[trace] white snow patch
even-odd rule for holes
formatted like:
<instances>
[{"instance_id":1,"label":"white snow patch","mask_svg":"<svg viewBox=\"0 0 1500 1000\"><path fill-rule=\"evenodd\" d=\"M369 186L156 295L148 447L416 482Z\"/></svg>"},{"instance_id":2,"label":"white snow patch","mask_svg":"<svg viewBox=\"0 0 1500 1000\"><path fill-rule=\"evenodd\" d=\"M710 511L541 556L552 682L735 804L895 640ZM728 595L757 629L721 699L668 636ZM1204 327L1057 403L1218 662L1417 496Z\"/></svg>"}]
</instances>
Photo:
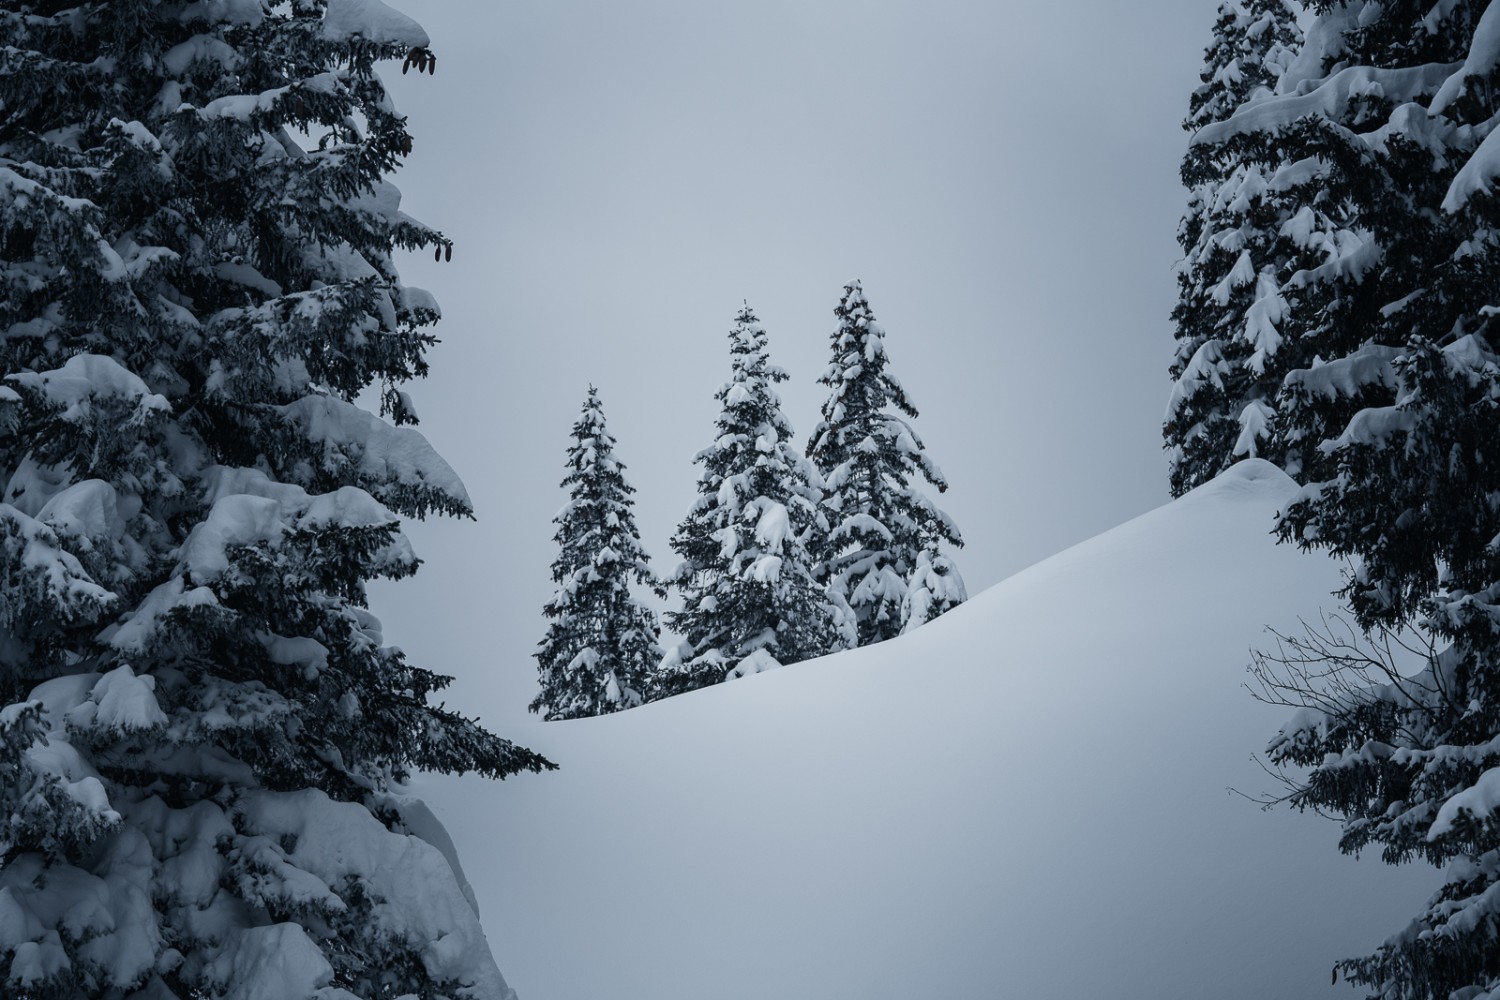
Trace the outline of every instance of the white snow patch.
<instances>
[{"instance_id":1,"label":"white snow patch","mask_svg":"<svg viewBox=\"0 0 1500 1000\"><path fill-rule=\"evenodd\" d=\"M287 855L290 862L331 885L353 875L363 879L374 902L370 915L375 929L406 941L420 956L427 972L436 979L454 979L470 985L472 997L505 997L508 989L495 966L473 907L460 886L454 867L439 849L420 837L389 832L360 805L333 801L319 790L285 793L248 793L242 809L247 830L275 840L291 837L296 845ZM280 996L304 995L289 991Z\"/></svg>"},{"instance_id":2,"label":"white snow patch","mask_svg":"<svg viewBox=\"0 0 1500 1000\"><path fill-rule=\"evenodd\" d=\"M1282 94L1243 106L1228 119L1206 125L1193 135L1191 144L1210 144L1224 142L1236 135L1275 129L1309 115L1320 115L1331 120L1342 120L1352 99L1368 94L1378 94L1400 105L1438 87L1458 68L1458 64L1425 64L1419 66L1388 69L1359 65L1351 66L1334 73L1309 93Z\"/></svg>"},{"instance_id":3,"label":"white snow patch","mask_svg":"<svg viewBox=\"0 0 1500 1000\"><path fill-rule=\"evenodd\" d=\"M1433 841L1449 832L1462 813L1468 813L1474 820L1483 821L1490 817L1500 806L1500 767L1488 769L1481 774L1474 784L1448 799L1440 809L1426 836L1427 841Z\"/></svg>"},{"instance_id":4,"label":"white snow patch","mask_svg":"<svg viewBox=\"0 0 1500 1000\"><path fill-rule=\"evenodd\" d=\"M783 503L763 502L759 519L755 531L756 540L760 545L773 552L781 551L785 547L787 537L790 531L789 514Z\"/></svg>"},{"instance_id":5,"label":"white snow patch","mask_svg":"<svg viewBox=\"0 0 1500 1000\"><path fill-rule=\"evenodd\" d=\"M1441 206L1444 212L1454 213L1460 210L1478 194L1491 194L1493 181L1500 173L1500 128L1490 132L1456 174L1445 196ZM1485 14L1497 13L1494 8L1488 8Z\"/></svg>"},{"instance_id":6,"label":"white snow patch","mask_svg":"<svg viewBox=\"0 0 1500 1000\"><path fill-rule=\"evenodd\" d=\"M67 713L66 718L69 724L81 728L95 728L123 732L147 729L167 723L167 716L161 709L155 697L155 678L148 675L136 675L128 665L122 665L104 674L92 687L88 699Z\"/></svg>"},{"instance_id":7,"label":"white snow patch","mask_svg":"<svg viewBox=\"0 0 1500 1000\"><path fill-rule=\"evenodd\" d=\"M436 452L421 433L409 427L395 427L356 405L328 396L313 395L281 408L282 413L301 428L307 438L323 446L325 463L332 469L340 470L351 463L373 492L386 485L439 492L466 510L472 506L462 482L452 468Z\"/></svg>"},{"instance_id":8,"label":"white snow patch","mask_svg":"<svg viewBox=\"0 0 1500 1000\"><path fill-rule=\"evenodd\" d=\"M242 928L232 932L228 946L211 968L211 976L225 986L224 1000L285 1000L296 997L308 997L332 980L333 970L321 951L301 926L289 922L265 926Z\"/></svg>"},{"instance_id":9,"label":"white snow patch","mask_svg":"<svg viewBox=\"0 0 1500 1000\"><path fill-rule=\"evenodd\" d=\"M380 44L396 44L411 47L427 47L431 44L429 36L416 21L378 0L329 0L321 29L326 38L339 40L358 38Z\"/></svg>"},{"instance_id":10,"label":"white snow patch","mask_svg":"<svg viewBox=\"0 0 1500 1000\"><path fill-rule=\"evenodd\" d=\"M136 410L129 421L138 422L151 413L167 413L171 406L163 396L152 393L141 379L110 357L91 354L79 354L70 358L58 369L35 373L19 373L6 376L6 381L35 390L53 406L62 409L62 419L76 423L89 415L93 401L105 399L118 399L136 402Z\"/></svg>"},{"instance_id":11,"label":"white snow patch","mask_svg":"<svg viewBox=\"0 0 1500 1000\"><path fill-rule=\"evenodd\" d=\"M1433 115L1443 114L1457 100L1466 94L1468 82L1471 78L1491 76L1500 61L1500 11L1491 6L1484 10L1469 42L1469 47L1462 67L1446 79L1433 98L1429 106L1429 113ZM1428 30L1435 30L1435 24Z\"/></svg>"}]
</instances>

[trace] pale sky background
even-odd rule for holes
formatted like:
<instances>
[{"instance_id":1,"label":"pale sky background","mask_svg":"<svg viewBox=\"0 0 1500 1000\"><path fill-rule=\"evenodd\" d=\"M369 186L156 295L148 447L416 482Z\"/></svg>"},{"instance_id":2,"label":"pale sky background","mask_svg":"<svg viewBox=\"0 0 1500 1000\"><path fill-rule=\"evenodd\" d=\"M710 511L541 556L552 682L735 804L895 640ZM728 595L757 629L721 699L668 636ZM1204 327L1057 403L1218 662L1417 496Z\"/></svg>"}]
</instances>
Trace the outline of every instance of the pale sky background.
<instances>
[{"instance_id":1,"label":"pale sky background","mask_svg":"<svg viewBox=\"0 0 1500 1000\"><path fill-rule=\"evenodd\" d=\"M588 0L433 1L405 8L426 26L440 59L434 77L384 72L416 139L410 162L396 177L406 210L457 241L451 264L418 255L401 264L406 281L434 292L445 310L430 378L412 387L424 433L465 478L479 521L418 524L410 532L426 565L416 579L376 591L388 637L428 665L460 677L459 696L503 732L535 693L534 645L542 635L565 446L589 382L597 384L637 497L642 538L661 573L676 564L667 539L695 496L693 455L709 443L733 315L746 299L768 328L772 358L792 375L781 394L801 444L817 419L834 309L845 281L858 277L886 334L892 368L922 412L915 426L953 485L939 500L967 539L957 562L972 592L1169 499L1159 430L1167 396L1177 221L1184 201L1176 170L1186 139L1179 126L1213 22L1213 0L1031 4L985 2Z\"/></svg>"}]
</instances>

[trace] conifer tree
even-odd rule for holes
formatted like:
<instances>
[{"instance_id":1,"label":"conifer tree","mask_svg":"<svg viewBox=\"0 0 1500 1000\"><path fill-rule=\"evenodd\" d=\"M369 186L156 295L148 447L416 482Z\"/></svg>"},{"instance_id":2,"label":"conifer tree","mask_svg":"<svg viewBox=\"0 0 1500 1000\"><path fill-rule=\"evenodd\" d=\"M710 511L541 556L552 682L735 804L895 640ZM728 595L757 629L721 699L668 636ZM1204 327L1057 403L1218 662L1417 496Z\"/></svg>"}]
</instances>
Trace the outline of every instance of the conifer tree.
<instances>
[{"instance_id":1,"label":"conifer tree","mask_svg":"<svg viewBox=\"0 0 1500 1000\"><path fill-rule=\"evenodd\" d=\"M818 507L821 486L814 469L792 446L793 429L782 411L775 384L787 380L787 374L768 360L766 331L747 305L737 316L730 334L731 377L714 395L721 405L713 444L694 458L703 468L698 481L699 497L675 532L671 545L683 560L670 580L682 596L683 608L667 614L667 623L684 640L663 660L660 694L670 695L824 654L835 646L832 615L821 585L814 579L811 551L826 528Z\"/></svg>"},{"instance_id":2,"label":"conifer tree","mask_svg":"<svg viewBox=\"0 0 1500 1000\"><path fill-rule=\"evenodd\" d=\"M419 434L401 383L423 373L437 308L430 295L401 285L391 258L395 248L448 248L446 238L399 212L399 192L385 179L412 143L374 68L383 59L430 72L435 64L420 26L376 0L0 2L0 405L0 995L13 998L335 998L512 996L489 955L470 895L424 807L405 792L413 769L501 776L549 765L432 700L448 681L388 646L364 596L367 579L407 577L418 567L399 518L470 511L462 483ZM388 422L353 402L366 389L377 389Z\"/></svg>"},{"instance_id":3,"label":"conifer tree","mask_svg":"<svg viewBox=\"0 0 1500 1000\"><path fill-rule=\"evenodd\" d=\"M1500 203L1491 192L1500 173L1495 83L1500 69L1500 5L1459 3L1316 3L1296 88L1222 124L1215 142L1290 129L1322 134L1350 184L1339 192L1368 238L1358 282L1327 291L1329 322L1358 330L1336 350L1288 374L1278 401L1289 441L1303 443L1311 481L1279 521L1281 539L1348 557L1353 568L1342 593L1358 631L1317 630L1291 637L1256 662L1267 697L1300 709L1270 746L1271 760L1290 769L1292 804L1342 817L1341 849L1351 853L1377 847L1389 863L1422 859L1444 869L1443 884L1425 908L1371 955L1339 962L1337 971L1378 998L1484 997L1500 989L1500 956L1492 946L1500 920L1500 824L1495 812L1500 740L1500 472L1492 446L1500 432L1500 364L1491 302L1500 272Z\"/></svg>"},{"instance_id":4,"label":"conifer tree","mask_svg":"<svg viewBox=\"0 0 1500 1000\"><path fill-rule=\"evenodd\" d=\"M591 386L579 420L574 424L563 486L570 489L570 499L554 518L559 554L551 569L557 589L543 611L551 621L537 652L541 690L529 709L551 720L601 715L642 704L662 655L655 614L631 595L631 581L663 593L651 571L633 518L633 488L624 478L625 465L615 457L615 440L608 430L596 387Z\"/></svg>"},{"instance_id":5,"label":"conifer tree","mask_svg":"<svg viewBox=\"0 0 1500 1000\"><path fill-rule=\"evenodd\" d=\"M1317 266L1328 233L1336 230L1336 203L1323 192L1324 177L1305 177L1280 169L1296 161L1290 136L1276 135L1252 146L1195 141L1183 159L1182 176L1190 198L1177 235L1185 255L1178 272L1179 302L1173 313L1178 344L1170 370L1174 385L1164 426L1174 496L1201 484L1243 457L1264 457L1285 467L1290 463L1283 441L1275 435L1275 394L1286 371L1305 359L1303 347L1314 342L1295 335L1288 280L1302 269ZM1229 0L1221 6L1198 89L1193 94L1184 128L1197 132L1271 96L1302 41L1294 13L1284 0Z\"/></svg>"},{"instance_id":6,"label":"conifer tree","mask_svg":"<svg viewBox=\"0 0 1500 1000\"><path fill-rule=\"evenodd\" d=\"M848 609L852 627L845 634L845 646L866 645L901 634L914 604L907 600L910 583L919 569L925 582L942 565L944 599L937 606L946 608L966 599L961 581L949 560L933 561L942 544L963 545L957 526L921 492L914 480L919 476L942 492L949 485L908 422L891 409L914 419L918 413L898 381L889 371L883 331L870 308L858 280L846 285L835 313L840 323L832 335L832 361L819 382L831 388L806 452L823 477L830 528L817 569L835 607Z\"/></svg>"}]
</instances>

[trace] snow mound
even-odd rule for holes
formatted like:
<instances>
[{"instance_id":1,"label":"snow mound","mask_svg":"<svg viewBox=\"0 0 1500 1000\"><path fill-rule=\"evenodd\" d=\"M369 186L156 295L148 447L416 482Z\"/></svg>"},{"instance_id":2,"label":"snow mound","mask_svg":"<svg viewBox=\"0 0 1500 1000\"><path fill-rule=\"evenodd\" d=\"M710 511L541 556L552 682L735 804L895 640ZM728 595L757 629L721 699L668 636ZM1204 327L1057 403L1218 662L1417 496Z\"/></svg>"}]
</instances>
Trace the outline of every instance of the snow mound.
<instances>
[{"instance_id":1,"label":"snow mound","mask_svg":"<svg viewBox=\"0 0 1500 1000\"><path fill-rule=\"evenodd\" d=\"M1297 491L1270 463L1248 459L1197 491L1020 573L912 633L873 647L792 665L598 720L507 726L506 733L561 764L557 774L513 780L481 795L472 781L429 779L418 789L448 824L471 872L500 966L524 1000L580 1000L602 996L659 1000L908 1000L913 997L1345 998L1355 992L1328 983L1333 960L1370 950L1403 925L1436 883L1435 872L1339 857L1335 824L1281 809L1264 812L1228 787L1254 794L1280 791L1252 760L1291 713L1256 703L1243 688L1249 646L1265 642L1264 625L1295 629L1298 618L1335 606L1336 563L1273 543L1273 516Z\"/></svg>"}]
</instances>

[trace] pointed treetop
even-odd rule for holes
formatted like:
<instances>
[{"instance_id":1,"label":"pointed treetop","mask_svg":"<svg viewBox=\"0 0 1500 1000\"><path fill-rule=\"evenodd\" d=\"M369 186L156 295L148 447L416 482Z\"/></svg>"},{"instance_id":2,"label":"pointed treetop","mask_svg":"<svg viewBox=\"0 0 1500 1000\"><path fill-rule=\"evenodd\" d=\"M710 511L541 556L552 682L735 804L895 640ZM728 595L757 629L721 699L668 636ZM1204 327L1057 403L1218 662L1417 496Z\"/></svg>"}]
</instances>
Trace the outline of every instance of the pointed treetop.
<instances>
[{"instance_id":1,"label":"pointed treetop","mask_svg":"<svg viewBox=\"0 0 1500 1000\"><path fill-rule=\"evenodd\" d=\"M581 409L581 412L587 420L603 423L602 401L597 387L591 382L588 387L586 397Z\"/></svg>"},{"instance_id":2,"label":"pointed treetop","mask_svg":"<svg viewBox=\"0 0 1500 1000\"><path fill-rule=\"evenodd\" d=\"M885 331L878 322L864 294L860 281L856 279L845 285L840 303L833 311L841 323L831 336L834 352L834 359L819 381L836 389L824 409L825 420L841 423L841 414L856 418L880 409L889 403L912 418L919 414L899 382L886 371L888 359L884 343Z\"/></svg>"},{"instance_id":3,"label":"pointed treetop","mask_svg":"<svg viewBox=\"0 0 1500 1000\"><path fill-rule=\"evenodd\" d=\"M885 408L891 406L913 420L919 413L899 381L888 370L889 358L884 345L885 332L876 319L857 279L844 286L842 299L834 311L840 323L831 336L833 358L818 382L832 389L821 410L822 418L809 439L807 454L826 477L857 450L883 447L875 439L889 439L940 493L946 491L948 483L937 465L925 453L923 444L910 424Z\"/></svg>"},{"instance_id":4,"label":"pointed treetop","mask_svg":"<svg viewBox=\"0 0 1500 1000\"><path fill-rule=\"evenodd\" d=\"M1191 95L1188 115L1183 124L1188 132L1230 118L1240 107L1273 94L1282 74L1295 57L1303 39L1295 13L1285 0L1225 0L1218 9L1213 40L1206 50L1200 85Z\"/></svg>"}]
</instances>

